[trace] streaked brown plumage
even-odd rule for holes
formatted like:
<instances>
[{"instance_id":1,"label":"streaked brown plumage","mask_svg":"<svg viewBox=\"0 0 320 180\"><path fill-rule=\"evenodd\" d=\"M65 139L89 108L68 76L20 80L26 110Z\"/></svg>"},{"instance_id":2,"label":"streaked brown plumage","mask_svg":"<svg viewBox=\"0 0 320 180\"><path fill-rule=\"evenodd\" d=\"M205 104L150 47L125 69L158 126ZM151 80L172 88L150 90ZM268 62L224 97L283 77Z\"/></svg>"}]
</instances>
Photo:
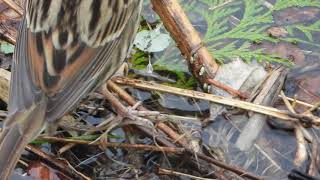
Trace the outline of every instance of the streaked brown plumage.
<instances>
[{"instance_id":1,"label":"streaked brown plumage","mask_svg":"<svg viewBox=\"0 0 320 180\"><path fill-rule=\"evenodd\" d=\"M130 49L137 29L142 0L27 0L25 15L21 25L14 56L13 71L11 79L9 106L9 115L5 122L0 139L0 179L8 179L24 148L28 143L39 135L49 122L54 122L68 111L83 97L107 80L117 69L122 63Z\"/></svg>"}]
</instances>

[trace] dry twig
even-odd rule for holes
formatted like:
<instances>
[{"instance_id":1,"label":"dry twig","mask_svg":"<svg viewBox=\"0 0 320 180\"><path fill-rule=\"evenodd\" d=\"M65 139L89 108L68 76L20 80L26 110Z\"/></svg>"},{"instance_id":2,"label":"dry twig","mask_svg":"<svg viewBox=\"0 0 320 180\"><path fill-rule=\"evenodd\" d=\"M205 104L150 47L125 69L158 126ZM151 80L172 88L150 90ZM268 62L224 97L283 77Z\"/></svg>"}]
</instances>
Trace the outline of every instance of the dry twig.
<instances>
[{"instance_id":1,"label":"dry twig","mask_svg":"<svg viewBox=\"0 0 320 180\"><path fill-rule=\"evenodd\" d=\"M3 2L7 4L10 8L17 12L18 14L22 16L23 15L23 11L24 11L22 7L19 6L21 5L19 5L12 0L2 0Z\"/></svg>"},{"instance_id":2,"label":"dry twig","mask_svg":"<svg viewBox=\"0 0 320 180\"><path fill-rule=\"evenodd\" d=\"M60 171L69 176L76 179L82 179L89 180L91 179L81 173L74 171L74 168L72 168L68 167L65 163L62 163L62 161L58 160L50 155L35 147L31 145L28 145L25 149L33 153L46 160L59 169Z\"/></svg>"},{"instance_id":3,"label":"dry twig","mask_svg":"<svg viewBox=\"0 0 320 180\"><path fill-rule=\"evenodd\" d=\"M260 105L255 104L239 100L233 99L201 92L183 89L157 84L140 80L136 80L125 78L113 78L116 83L146 90L156 91L175 94L192 98L210 101L211 102L238 108L259 113L270 116L278 118L285 121L289 121L296 122L300 120L303 121L307 120L312 122L309 123L316 125L320 125L320 118L315 116L311 117L292 113L271 107Z\"/></svg>"},{"instance_id":4,"label":"dry twig","mask_svg":"<svg viewBox=\"0 0 320 180\"><path fill-rule=\"evenodd\" d=\"M213 180L215 179L209 178L204 178L195 176L188 174L183 173L172 170L165 169L163 168L159 168L158 173L164 175L168 175L182 177L180 176L185 177L192 179L199 180Z\"/></svg>"},{"instance_id":5,"label":"dry twig","mask_svg":"<svg viewBox=\"0 0 320 180\"><path fill-rule=\"evenodd\" d=\"M109 142L105 144L106 147L121 148L137 150L153 151L158 152L162 152L173 153L178 154L189 153L189 149L181 148L161 147L146 145L139 144L131 145L133 144L117 143L111 143ZM246 171L240 168L228 165L224 163L206 156L200 153L197 153L197 156L201 159L205 160L218 166L231 171L241 176L246 177L252 179L262 179L261 177L257 176ZM62 138L43 136L38 138L38 140L43 140L51 142L56 142L73 143L77 144L96 145L101 145L101 143L99 142L91 142L80 140L75 140Z\"/></svg>"},{"instance_id":6,"label":"dry twig","mask_svg":"<svg viewBox=\"0 0 320 180\"><path fill-rule=\"evenodd\" d=\"M294 164L299 167L299 165L300 167L307 158L307 151L306 144L303 132L304 127L298 122L294 123L295 127L294 131L296 136L297 142L297 146L296 155L294 160ZM292 113L296 113L294 109L286 97L283 91L282 90L280 94L288 110Z\"/></svg>"},{"instance_id":7,"label":"dry twig","mask_svg":"<svg viewBox=\"0 0 320 180\"><path fill-rule=\"evenodd\" d=\"M177 46L180 50L182 54L189 63L190 69L197 80L203 84L205 84L207 79L212 79L217 71L218 65L212 57L206 47L204 47L201 39L197 31L193 27L188 18L179 4L177 0L151 0L154 9L160 17L165 27L170 33L172 37L175 41Z\"/></svg>"}]
</instances>

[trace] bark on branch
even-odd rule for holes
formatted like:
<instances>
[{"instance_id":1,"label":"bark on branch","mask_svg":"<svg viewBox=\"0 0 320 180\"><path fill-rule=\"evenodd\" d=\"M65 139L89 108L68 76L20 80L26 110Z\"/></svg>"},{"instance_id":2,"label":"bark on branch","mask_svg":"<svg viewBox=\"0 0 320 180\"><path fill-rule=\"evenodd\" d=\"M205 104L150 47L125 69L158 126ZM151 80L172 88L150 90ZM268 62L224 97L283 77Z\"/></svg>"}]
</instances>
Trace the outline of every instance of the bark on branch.
<instances>
[{"instance_id":1,"label":"bark on branch","mask_svg":"<svg viewBox=\"0 0 320 180\"><path fill-rule=\"evenodd\" d=\"M206 81L206 79L213 78L219 66L211 55L208 50L204 45L197 31L193 27L188 18L179 4L176 0L151 0L153 8L160 17L163 22L165 27L170 33L172 37L175 41L183 56L188 62L191 71L198 81L204 84Z\"/></svg>"}]
</instances>

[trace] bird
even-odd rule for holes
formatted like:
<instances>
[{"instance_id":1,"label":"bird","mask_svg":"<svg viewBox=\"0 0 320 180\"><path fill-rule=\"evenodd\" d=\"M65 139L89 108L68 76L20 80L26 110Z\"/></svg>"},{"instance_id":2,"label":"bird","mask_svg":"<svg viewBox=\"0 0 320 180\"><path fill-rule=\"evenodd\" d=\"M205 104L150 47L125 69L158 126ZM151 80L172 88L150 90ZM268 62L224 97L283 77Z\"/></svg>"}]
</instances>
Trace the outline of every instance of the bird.
<instances>
[{"instance_id":1,"label":"bird","mask_svg":"<svg viewBox=\"0 0 320 180\"><path fill-rule=\"evenodd\" d=\"M83 98L89 93L95 90L109 79L122 64L133 46L133 41L139 27L139 21L143 0L25 0L25 11L19 28L16 46L13 59L8 108L8 115L5 120L0 137L0 180L8 179L12 173L26 145L40 135L42 131L58 121L61 117L70 111Z\"/></svg>"}]
</instances>

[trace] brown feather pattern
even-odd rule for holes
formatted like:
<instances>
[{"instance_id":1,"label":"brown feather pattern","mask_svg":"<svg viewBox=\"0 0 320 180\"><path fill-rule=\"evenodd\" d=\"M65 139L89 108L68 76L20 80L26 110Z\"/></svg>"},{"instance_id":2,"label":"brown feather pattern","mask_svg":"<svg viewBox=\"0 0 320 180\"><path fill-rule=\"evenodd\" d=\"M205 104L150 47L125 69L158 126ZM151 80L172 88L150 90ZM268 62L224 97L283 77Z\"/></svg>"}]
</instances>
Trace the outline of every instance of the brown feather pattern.
<instances>
[{"instance_id":1,"label":"brown feather pattern","mask_svg":"<svg viewBox=\"0 0 320 180\"><path fill-rule=\"evenodd\" d=\"M110 78L122 63L131 48L134 37L137 31L142 3L142 0L27 0L25 15L21 25L14 55L13 70L11 79L9 105L9 116L5 121L3 133L0 138L0 156L8 165L0 162L0 179L7 179L21 153L23 146L37 136L42 130L48 121L53 122L69 111L83 97ZM10 153L12 147L19 149L14 153ZM7 136L18 132L18 136ZM36 126L31 123L35 122Z\"/></svg>"}]
</instances>

